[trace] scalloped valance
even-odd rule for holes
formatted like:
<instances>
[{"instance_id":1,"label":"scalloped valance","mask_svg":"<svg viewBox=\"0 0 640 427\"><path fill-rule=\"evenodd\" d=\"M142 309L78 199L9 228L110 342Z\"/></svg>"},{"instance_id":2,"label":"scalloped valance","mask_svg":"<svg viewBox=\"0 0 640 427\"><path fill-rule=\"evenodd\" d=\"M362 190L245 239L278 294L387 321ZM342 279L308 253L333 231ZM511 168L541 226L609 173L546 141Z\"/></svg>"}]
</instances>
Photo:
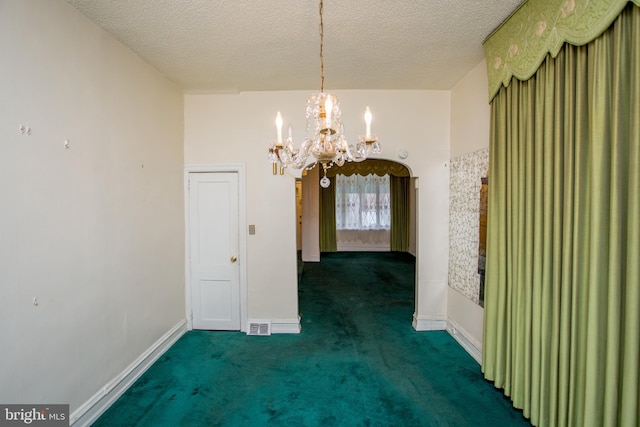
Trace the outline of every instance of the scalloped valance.
<instances>
[{"instance_id":1,"label":"scalloped valance","mask_svg":"<svg viewBox=\"0 0 640 427\"><path fill-rule=\"evenodd\" d=\"M640 8L640 0L527 0L484 41L484 46L489 82L489 100L492 100L499 90L501 85L508 86L512 76L524 81L532 77L549 53L555 58L565 42L578 46L584 45L601 35L613 22L630 1Z\"/></svg>"},{"instance_id":2,"label":"scalloped valance","mask_svg":"<svg viewBox=\"0 0 640 427\"><path fill-rule=\"evenodd\" d=\"M349 176L356 174L364 176L371 174L382 176L386 174L399 177L406 177L411 176L406 166L393 161L381 159L368 159L361 162L346 162L343 166L339 167L335 165L327 170L327 177L334 177L338 174Z\"/></svg>"}]
</instances>

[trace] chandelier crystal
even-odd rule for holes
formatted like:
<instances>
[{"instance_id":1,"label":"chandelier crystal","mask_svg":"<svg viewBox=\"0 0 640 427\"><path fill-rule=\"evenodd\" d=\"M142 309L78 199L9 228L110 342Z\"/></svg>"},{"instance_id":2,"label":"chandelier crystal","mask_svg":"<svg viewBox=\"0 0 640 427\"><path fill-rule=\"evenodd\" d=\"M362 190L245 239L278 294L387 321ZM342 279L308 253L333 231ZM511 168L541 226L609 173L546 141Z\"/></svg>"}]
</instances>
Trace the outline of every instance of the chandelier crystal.
<instances>
[{"instance_id":1,"label":"chandelier crystal","mask_svg":"<svg viewBox=\"0 0 640 427\"><path fill-rule=\"evenodd\" d=\"M334 94L324 92L323 0L320 0L319 10L320 20L320 64L321 86L320 93L313 94L307 99L306 114L307 123L306 128L307 136L298 148L294 146L293 141L291 127L289 126L287 139L283 139L282 130L283 121L280 111L276 117L276 127L277 135L276 140L271 142L268 154L273 166L273 174L283 174L286 167L313 169L318 163L322 165L324 175L320 183L325 188L331 184L326 176L327 170L334 165L341 166L346 162L359 162L364 160L371 154L380 153L381 149L378 136L371 133L371 124L372 116L368 106L365 113L366 133L359 137L356 145L349 144L344 134L340 106L338 99Z\"/></svg>"}]
</instances>

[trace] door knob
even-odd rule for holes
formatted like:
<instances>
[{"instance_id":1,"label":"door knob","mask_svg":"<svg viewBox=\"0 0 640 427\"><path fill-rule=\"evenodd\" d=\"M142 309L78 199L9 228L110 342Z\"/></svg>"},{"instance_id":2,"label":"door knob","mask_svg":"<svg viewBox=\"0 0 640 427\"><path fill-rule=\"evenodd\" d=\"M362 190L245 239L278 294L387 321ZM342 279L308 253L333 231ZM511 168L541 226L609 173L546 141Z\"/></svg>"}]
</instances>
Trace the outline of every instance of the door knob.
<instances>
[{"instance_id":1,"label":"door knob","mask_svg":"<svg viewBox=\"0 0 640 427\"><path fill-rule=\"evenodd\" d=\"M232 263L235 263L237 261L237 257L235 256L231 256L230 260L231 260Z\"/></svg>"}]
</instances>

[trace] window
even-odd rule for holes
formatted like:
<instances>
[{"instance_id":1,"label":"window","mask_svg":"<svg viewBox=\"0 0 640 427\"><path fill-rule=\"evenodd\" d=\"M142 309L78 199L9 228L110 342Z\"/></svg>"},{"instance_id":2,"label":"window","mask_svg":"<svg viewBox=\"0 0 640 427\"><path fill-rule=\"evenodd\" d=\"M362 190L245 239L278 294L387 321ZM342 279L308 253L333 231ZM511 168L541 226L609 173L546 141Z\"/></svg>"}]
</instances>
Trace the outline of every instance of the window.
<instances>
[{"instance_id":1,"label":"window","mask_svg":"<svg viewBox=\"0 0 640 427\"><path fill-rule=\"evenodd\" d=\"M354 174L350 176L336 175L336 229L341 230L390 230L390 182L389 175L380 176L374 175L363 176Z\"/></svg>"}]
</instances>

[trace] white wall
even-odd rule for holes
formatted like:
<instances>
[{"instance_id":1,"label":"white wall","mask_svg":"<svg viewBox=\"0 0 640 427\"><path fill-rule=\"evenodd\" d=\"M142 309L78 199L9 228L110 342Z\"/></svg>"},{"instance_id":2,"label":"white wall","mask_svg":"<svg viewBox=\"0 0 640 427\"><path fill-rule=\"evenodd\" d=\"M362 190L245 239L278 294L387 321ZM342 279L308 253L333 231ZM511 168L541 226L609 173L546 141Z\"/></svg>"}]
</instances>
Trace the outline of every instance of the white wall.
<instances>
[{"instance_id":1,"label":"white wall","mask_svg":"<svg viewBox=\"0 0 640 427\"><path fill-rule=\"evenodd\" d=\"M0 403L70 403L72 412L114 378L168 331L184 319L184 232L182 179L183 159L183 97L180 91L140 59L87 20L63 0L1 0L0 9L0 251ZM31 128L31 136L19 132L20 124ZM70 149L64 149L65 138L70 141Z\"/></svg>"},{"instance_id":2,"label":"white wall","mask_svg":"<svg viewBox=\"0 0 640 427\"><path fill-rule=\"evenodd\" d=\"M489 147L490 117L490 107L488 97L488 79L485 59L470 71L451 91L451 158Z\"/></svg>"},{"instance_id":3,"label":"white wall","mask_svg":"<svg viewBox=\"0 0 640 427\"><path fill-rule=\"evenodd\" d=\"M489 147L490 109L488 102L488 93L486 63L484 60L472 70L452 89L451 96L451 158L453 158L485 148ZM450 321L461 333L465 334L470 342L481 352L482 336L483 308L453 289L449 286L448 293L447 315Z\"/></svg>"},{"instance_id":4,"label":"white wall","mask_svg":"<svg viewBox=\"0 0 640 427\"><path fill-rule=\"evenodd\" d=\"M305 105L311 91L247 92L235 94L193 94L185 96L185 164L202 164L245 163L247 172L247 223L256 225L256 234L248 237L248 309L250 318L271 319L289 319L297 316L297 294L295 216L295 190L294 175L299 176L301 171L274 177L267 156L267 149L271 140L275 138L275 114L281 110L286 128L291 124L295 141L301 141L305 133ZM450 116L450 93L446 91L342 91L336 93L340 100L346 134L352 142L364 131L364 109L369 105L373 113L373 131L381 137L383 148L380 158L398 160L396 153L402 147L410 153L404 162L419 179L419 212L417 317L423 320L446 320L448 236L448 175Z\"/></svg>"}]
</instances>

